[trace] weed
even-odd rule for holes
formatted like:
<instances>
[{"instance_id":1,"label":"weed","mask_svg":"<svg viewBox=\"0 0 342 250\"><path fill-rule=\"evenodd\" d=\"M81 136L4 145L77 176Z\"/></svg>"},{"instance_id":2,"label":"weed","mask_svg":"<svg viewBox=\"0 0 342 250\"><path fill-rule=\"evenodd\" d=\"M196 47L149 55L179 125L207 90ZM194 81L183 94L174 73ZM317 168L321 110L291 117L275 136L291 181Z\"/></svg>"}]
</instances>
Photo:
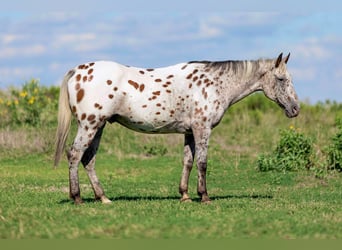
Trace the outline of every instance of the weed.
<instances>
[{"instance_id":1,"label":"weed","mask_svg":"<svg viewBox=\"0 0 342 250\"><path fill-rule=\"evenodd\" d=\"M308 169L312 164L311 159L313 147L313 140L302 133L297 129L292 126L286 130L281 130L280 135L280 139L279 143L274 151L272 155L260 155L258 159L258 167L260 171L269 171L273 170L284 171L297 171L301 169Z\"/></svg>"}]
</instances>

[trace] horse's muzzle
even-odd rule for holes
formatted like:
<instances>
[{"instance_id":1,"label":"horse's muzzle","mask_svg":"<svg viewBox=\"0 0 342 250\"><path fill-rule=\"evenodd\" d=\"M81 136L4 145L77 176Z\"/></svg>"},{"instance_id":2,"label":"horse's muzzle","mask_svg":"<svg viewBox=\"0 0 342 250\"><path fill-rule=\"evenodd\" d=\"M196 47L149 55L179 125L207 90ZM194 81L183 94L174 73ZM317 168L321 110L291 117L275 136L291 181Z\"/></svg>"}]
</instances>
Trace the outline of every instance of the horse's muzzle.
<instances>
[{"instance_id":1,"label":"horse's muzzle","mask_svg":"<svg viewBox=\"0 0 342 250\"><path fill-rule=\"evenodd\" d=\"M298 104L294 104L289 107L291 108L285 109L286 116L289 118L293 118L299 115L300 110L300 106Z\"/></svg>"}]
</instances>

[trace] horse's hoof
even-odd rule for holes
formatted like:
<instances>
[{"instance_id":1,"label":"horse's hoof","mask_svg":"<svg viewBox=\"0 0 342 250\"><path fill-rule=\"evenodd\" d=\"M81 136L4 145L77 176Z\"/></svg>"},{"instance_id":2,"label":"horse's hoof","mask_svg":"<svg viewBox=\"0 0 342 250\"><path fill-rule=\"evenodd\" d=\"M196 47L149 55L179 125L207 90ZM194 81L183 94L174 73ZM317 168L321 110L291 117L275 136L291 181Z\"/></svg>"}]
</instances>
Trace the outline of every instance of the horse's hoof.
<instances>
[{"instance_id":1,"label":"horse's hoof","mask_svg":"<svg viewBox=\"0 0 342 250\"><path fill-rule=\"evenodd\" d=\"M74 204L76 205L80 205L84 203L82 199L80 197L76 197L74 200Z\"/></svg>"},{"instance_id":2,"label":"horse's hoof","mask_svg":"<svg viewBox=\"0 0 342 250\"><path fill-rule=\"evenodd\" d=\"M203 196L201 200L202 204L210 204L211 202L210 198L207 196Z\"/></svg>"},{"instance_id":3,"label":"horse's hoof","mask_svg":"<svg viewBox=\"0 0 342 250\"><path fill-rule=\"evenodd\" d=\"M188 198L181 198L180 201L182 203L191 203L192 202L191 198L187 197Z\"/></svg>"},{"instance_id":4,"label":"horse's hoof","mask_svg":"<svg viewBox=\"0 0 342 250\"><path fill-rule=\"evenodd\" d=\"M109 204L113 202L106 197L101 197L101 200L102 204Z\"/></svg>"}]
</instances>

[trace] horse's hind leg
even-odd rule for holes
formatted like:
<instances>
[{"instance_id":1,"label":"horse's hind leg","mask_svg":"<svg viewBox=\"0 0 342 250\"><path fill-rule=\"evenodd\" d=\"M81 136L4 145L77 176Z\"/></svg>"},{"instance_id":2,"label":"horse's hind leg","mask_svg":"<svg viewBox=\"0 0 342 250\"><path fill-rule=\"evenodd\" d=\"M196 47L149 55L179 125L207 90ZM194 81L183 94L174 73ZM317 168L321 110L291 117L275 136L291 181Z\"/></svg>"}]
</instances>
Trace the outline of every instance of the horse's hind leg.
<instances>
[{"instance_id":1,"label":"horse's hind leg","mask_svg":"<svg viewBox=\"0 0 342 250\"><path fill-rule=\"evenodd\" d=\"M91 145L96 132L95 130L89 130L91 129L86 130L79 125L75 139L71 148L67 153L68 160L69 164L69 180L70 194L70 198L74 200L75 204L79 204L83 202L80 196L79 178L78 173L78 167L81 160L85 152L89 147Z\"/></svg>"},{"instance_id":2,"label":"horse's hind leg","mask_svg":"<svg viewBox=\"0 0 342 250\"><path fill-rule=\"evenodd\" d=\"M104 203L111 203L111 202L105 195L102 187L101 186L95 171L95 167L96 153L98 149L103 130L105 125L103 125L103 126L99 128L95 135L95 136L90 145L85 151L81 160L82 163L87 172L90 181L95 195L95 200L101 200L103 204Z\"/></svg>"}]
</instances>

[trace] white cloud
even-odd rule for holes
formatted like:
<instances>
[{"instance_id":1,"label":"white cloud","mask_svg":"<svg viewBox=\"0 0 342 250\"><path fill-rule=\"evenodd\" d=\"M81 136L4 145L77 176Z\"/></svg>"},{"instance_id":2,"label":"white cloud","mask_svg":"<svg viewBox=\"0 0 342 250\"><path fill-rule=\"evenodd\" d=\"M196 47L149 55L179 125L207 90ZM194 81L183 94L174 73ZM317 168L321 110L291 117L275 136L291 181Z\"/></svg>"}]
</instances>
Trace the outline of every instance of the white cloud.
<instances>
[{"instance_id":1,"label":"white cloud","mask_svg":"<svg viewBox=\"0 0 342 250\"><path fill-rule=\"evenodd\" d=\"M330 47L323 38L318 39L316 38L310 38L303 40L298 43L294 46L293 51L296 55L296 57L303 58L309 60L325 60L331 58L337 52L332 51L331 45Z\"/></svg>"},{"instance_id":2,"label":"white cloud","mask_svg":"<svg viewBox=\"0 0 342 250\"><path fill-rule=\"evenodd\" d=\"M30 66L19 66L17 67L0 67L0 71L1 79L0 78L1 83L5 83L6 85L11 84L20 84L24 83L23 81L29 80L29 79L38 77L42 72L43 70L42 68Z\"/></svg>"},{"instance_id":3,"label":"white cloud","mask_svg":"<svg viewBox=\"0 0 342 250\"><path fill-rule=\"evenodd\" d=\"M44 54L47 50L47 49L44 45L38 44L29 44L29 45L21 47L8 46L0 48L0 59L9 59L18 58L20 61L20 58L25 57L38 56Z\"/></svg>"},{"instance_id":4,"label":"white cloud","mask_svg":"<svg viewBox=\"0 0 342 250\"><path fill-rule=\"evenodd\" d=\"M289 67L288 71L292 74L292 79L294 82L309 81L315 80L315 79L317 76L317 72L315 67L303 67L299 68Z\"/></svg>"}]
</instances>

